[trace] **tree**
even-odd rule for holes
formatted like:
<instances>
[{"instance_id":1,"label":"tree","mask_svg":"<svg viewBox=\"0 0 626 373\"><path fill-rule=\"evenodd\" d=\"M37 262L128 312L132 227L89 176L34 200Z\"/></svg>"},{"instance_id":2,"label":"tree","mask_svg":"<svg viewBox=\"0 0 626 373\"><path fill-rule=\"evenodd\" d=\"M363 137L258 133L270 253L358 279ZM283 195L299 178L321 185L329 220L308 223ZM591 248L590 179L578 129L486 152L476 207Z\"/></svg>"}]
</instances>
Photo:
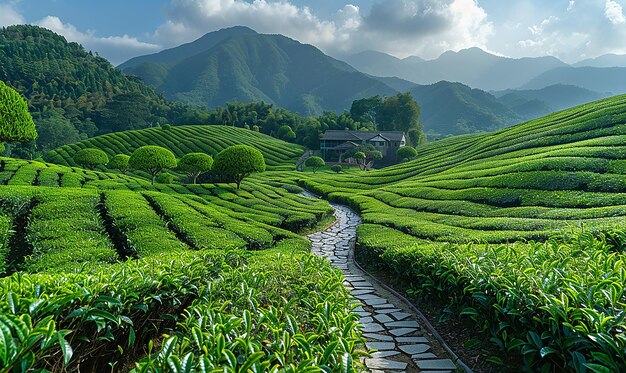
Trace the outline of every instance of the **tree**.
<instances>
[{"instance_id":1,"label":"tree","mask_svg":"<svg viewBox=\"0 0 626 373\"><path fill-rule=\"evenodd\" d=\"M386 98L383 104L378 120L378 130L399 131L407 132L411 129L415 128L421 130L421 126L419 122L420 109L410 92L396 94L397 95Z\"/></svg>"},{"instance_id":2,"label":"tree","mask_svg":"<svg viewBox=\"0 0 626 373\"><path fill-rule=\"evenodd\" d=\"M296 133L293 131L291 127L287 125L284 125L279 128L277 135L278 138L288 142L292 142L295 141L296 137Z\"/></svg>"},{"instance_id":3,"label":"tree","mask_svg":"<svg viewBox=\"0 0 626 373\"><path fill-rule=\"evenodd\" d=\"M340 173L342 170L343 169L341 165L334 165L332 166L331 167L331 171L335 172L336 173Z\"/></svg>"},{"instance_id":4,"label":"tree","mask_svg":"<svg viewBox=\"0 0 626 373\"><path fill-rule=\"evenodd\" d=\"M261 152L251 146L243 145L234 145L222 150L215 158L213 169L216 173L236 183L238 189L240 189L240 185L244 178L255 172L263 172L266 168L264 158Z\"/></svg>"},{"instance_id":5,"label":"tree","mask_svg":"<svg viewBox=\"0 0 626 373\"><path fill-rule=\"evenodd\" d=\"M417 156L417 152L414 147L409 146L405 146L400 148L399 148L396 153L398 159L401 160L410 160L416 157Z\"/></svg>"},{"instance_id":6,"label":"tree","mask_svg":"<svg viewBox=\"0 0 626 373\"><path fill-rule=\"evenodd\" d=\"M43 112L44 113L34 115L34 119L37 125L38 135L37 144L42 151L47 151L61 146L67 144L74 143L80 141L80 133L70 121L64 115L64 109L57 108Z\"/></svg>"},{"instance_id":7,"label":"tree","mask_svg":"<svg viewBox=\"0 0 626 373\"><path fill-rule=\"evenodd\" d=\"M307 158L305 162L305 166L313 168L313 169L314 174L317 170L325 165L325 161L320 157L316 156L312 156L312 157Z\"/></svg>"},{"instance_id":8,"label":"tree","mask_svg":"<svg viewBox=\"0 0 626 373\"><path fill-rule=\"evenodd\" d=\"M85 168L92 169L99 165L103 165L108 163L109 161L107 154L103 151L99 149L95 148L88 148L78 151L73 157L74 161L81 166Z\"/></svg>"},{"instance_id":9,"label":"tree","mask_svg":"<svg viewBox=\"0 0 626 373\"><path fill-rule=\"evenodd\" d=\"M156 175L164 169L169 168L175 168L177 164L174 154L169 150L159 146L150 145L146 146L142 146L134 151L129 160L129 165L131 168L145 171L152 176L152 185L154 185Z\"/></svg>"},{"instance_id":10,"label":"tree","mask_svg":"<svg viewBox=\"0 0 626 373\"><path fill-rule=\"evenodd\" d=\"M356 121L364 123L368 122L377 125L377 118L380 112L383 105L383 100L379 95L368 98L366 98L353 101L350 111L350 116Z\"/></svg>"},{"instance_id":11,"label":"tree","mask_svg":"<svg viewBox=\"0 0 626 373\"><path fill-rule=\"evenodd\" d=\"M122 174L125 174L129 169L129 162L130 156L129 156L125 154L117 154L110 160L107 166L111 169L115 169L119 170Z\"/></svg>"},{"instance_id":12,"label":"tree","mask_svg":"<svg viewBox=\"0 0 626 373\"><path fill-rule=\"evenodd\" d=\"M0 142L24 142L33 140L37 138L37 134L34 122L28 110L28 105L25 99L18 92L4 84L4 82L0 81Z\"/></svg>"},{"instance_id":13,"label":"tree","mask_svg":"<svg viewBox=\"0 0 626 373\"><path fill-rule=\"evenodd\" d=\"M184 156L179 160L178 164L177 169L193 179L193 184L196 184L198 176L211 170L214 161L212 157L206 154L202 153L189 153Z\"/></svg>"}]
</instances>

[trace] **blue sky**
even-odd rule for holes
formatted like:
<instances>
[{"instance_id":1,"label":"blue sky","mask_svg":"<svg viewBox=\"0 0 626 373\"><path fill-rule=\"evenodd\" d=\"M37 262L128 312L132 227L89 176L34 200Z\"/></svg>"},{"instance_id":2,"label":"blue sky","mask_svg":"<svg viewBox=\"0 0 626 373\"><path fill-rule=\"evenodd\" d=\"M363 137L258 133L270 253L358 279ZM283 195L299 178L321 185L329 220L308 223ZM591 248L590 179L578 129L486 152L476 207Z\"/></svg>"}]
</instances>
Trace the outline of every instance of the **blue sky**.
<instances>
[{"instance_id":1,"label":"blue sky","mask_svg":"<svg viewBox=\"0 0 626 373\"><path fill-rule=\"evenodd\" d=\"M96 51L116 64L134 56L149 53L190 41L208 32L235 25L245 25L263 33L279 33L316 46L331 55L339 57L369 49L377 50L401 57L416 55L425 58L434 58L447 50L479 47L493 53L513 57L552 55L569 62L609 53L626 54L626 20L624 13L625 0L353 0L125 0L94 1L80 0L0 0L0 26L21 23L39 24L63 35L69 40L79 42L89 50Z\"/></svg>"}]
</instances>

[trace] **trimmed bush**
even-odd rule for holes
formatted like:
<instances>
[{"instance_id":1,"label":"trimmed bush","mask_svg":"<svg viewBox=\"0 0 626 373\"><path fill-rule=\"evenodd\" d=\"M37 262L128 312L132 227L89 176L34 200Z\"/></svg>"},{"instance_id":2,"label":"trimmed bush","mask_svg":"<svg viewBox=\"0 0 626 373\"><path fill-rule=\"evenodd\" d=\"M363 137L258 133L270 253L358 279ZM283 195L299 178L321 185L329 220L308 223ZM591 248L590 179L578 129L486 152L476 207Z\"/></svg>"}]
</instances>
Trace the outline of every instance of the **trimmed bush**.
<instances>
[{"instance_id":1,"label":"trimmed bush","mask_svg":"<svg viewBox=\"0 0 626 373\"><path fill-rule=\"evenodd\" d=\"M214 169L215 173L235 182L238 190L244 178L255 172L264 172L266 167L262 153L255 148L245 145L236 145L225 149L216 156L214 164Z\"/></svg>"},{"instance_id":2,"label":"trimmed bush","mask_svg":"<svg viewBox=\"0 0 626 373\"><path fill-rule=\"evenodd\" d=\"M177 164L174 154L169 150L159 146L150 145L138 148L131 156L129 160L129 166L134 169L142 170L148 173L152 176L152 185L154 185L156 177L163 169L170 168L175 168Z\"/></svg>"},{"instance_id":3,"label":"trimmed bush","mask_svg":"<svg viewBox=\"0 0 626 373\"><path fill-rule=\"evenodd\" d=\"M125 154L117 154L110 160L108 164L108 168L113 169L119 170L122 174L125 174L129 169L129 164L130 156L129 156Z\"/></svg>"},{"instance_id":4,"label":"trimmed bush","mask_svg":"<svg viewBox=\"0 0 626 373\"><path fill-rule=\"evenodd\" d=\"M211 170L214 161L212 157L204 153L189 153L184 156L178 161L177 170L183 172L193 180L193 184L197 184L197 178L201 175Z\"/></svg>"},{"instance_id":5,"label":"trimmed bush","mask_svg":"<svg viewBox=\"0 0 626 373\"><path fill-rule=\"evenodd\" d=\"M410 160L416 157L417 155L417 151L412 147L408 146L404 146L404 147L399 148L396 153L398 159L401 160Z\"/></svg>"},{"instance_id":6,"label":"trimmed bush","mask_svg":"<svg viewBox=\"0 0 626 373\"><path fill-rule=\"evenodd\" d=\"M312 168L314 173L320 168L324 166L325 165L325 161L320 157L316 156L312 156L312 157L307 158L305 162L305 166Z\"/></svg>"},{"instance_id":7,"label":"trimmed bush","mask_svg":"<svg viewBox=\"0 0 626 373\"><path fill-rule=\"evenodd\" d=\"M100 165L104 165L110 162L106 153L99 149L93 148L89 148L78 151L74 156L74 161L83 168L92 169Z\"/></svg>"}]
</instances>

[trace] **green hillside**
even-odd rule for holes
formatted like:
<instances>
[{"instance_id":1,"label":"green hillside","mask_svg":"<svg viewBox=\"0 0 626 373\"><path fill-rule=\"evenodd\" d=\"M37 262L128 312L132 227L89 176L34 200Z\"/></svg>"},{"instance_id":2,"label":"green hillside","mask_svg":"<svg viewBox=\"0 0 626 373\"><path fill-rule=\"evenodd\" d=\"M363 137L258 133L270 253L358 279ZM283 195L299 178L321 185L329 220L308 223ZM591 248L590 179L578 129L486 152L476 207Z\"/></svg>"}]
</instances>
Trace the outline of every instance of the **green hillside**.
<instances>
[{"instance_id":1,"label":"green hillside","mask_svg":"<svg viewBox=\"0 0 626 373\"><path fill-rule=\"evenodd\" d=\"M288 169L294 169L297 158L304 152L303 148L254 131L234 127L207 125L194 125L190 126L181 126L154 128L116 133L99 136L55 149L45 154L44 160L58 164L76 166L72 157L78 151L85 148L99 148L106 152L110 158L117 154L131 154L136 149L145 145L158 145L169 149L179 158L188 153L195 152L202 152L214 156L226 147L237 144L244 144L252 146L258 149L263 153L266 163L270 168L282 167Z\"/></svg>"},{"instance_id":2,"label":"green hillside","mask_svg":"<svg viewBox=\"0 0 626 373\"><path fill-rule=\"evenodd\" d=\"M306 115L318 115L327 110L338 112L349 108L353 100L378 95L392 95L396 93L392 88L377 80L359 72L343 62L333 59L311 45L305 45L281 35L263 35L241 26L210 33L192 43L152 55L137 57L119 65L126 74L139 76L171 99L192 104L211 107L221 106L228 102L246 102L263 101Z\"/></svg>"},{"instance_id":3,"label":"green hillside","mask_svg":"<svg viewBox=\"0 0 626 373\"><path fill-rule=\"evenodd\" d=\"M503 242L521 239L545 239L556 233L583 224L590 229L601 230L622 225L626 211L626 179L623 174L626 161L626 148L623 143L626 136L626 96L620 96L577 107L507 129L492 133L455 137L429 144L419 149L417 160L366 174L356 180L347 176L307 182L311 187L327 192L341 192L360 207L367 222L388 225L421 238L443 241L463 241L482 240L490 242ZM347 194L361 190L356 197Z\"/></svg>"},{"instance_id":4,"label":"green hillside","mask_svg":"<svg viewBox=\"0 0 626 373\"><path fill-rule=\"evenodd\" d=\"M49 30L37 26L19 25L0 28L0 80L18 91L27 98L30 109L40 130L39 147L49 151L58 141L62 144L78 141L82 137L90 137L96 134L150 127L153 123L177 123L178 118L198 116L199 111L182 104L169 102L140 80L126 76L105 59L85 50L80 44L69 42L63 37Z\"/></svg>"},{"instance_id":5,"label":"green hillside","mask_svg":"<svg viewBox=\"0 0 626 373\"><path fill-rule=\"evenodd\" d=\"M617 96L560 112L498 132L454 137L422 146L415 160L355 177L354 173L300 178L301 185L325 195L331 200L348 204L361 212L364 224L358 228L356 256L362 264L385 272L413 296L438 302L451 314L466 320L490 335L491 341L508 360L499 363L530 371L623 371L626 367L626 341L623 337L625 302L624 278L626 238L626 96Z\"/></svg>"}]
</instances>

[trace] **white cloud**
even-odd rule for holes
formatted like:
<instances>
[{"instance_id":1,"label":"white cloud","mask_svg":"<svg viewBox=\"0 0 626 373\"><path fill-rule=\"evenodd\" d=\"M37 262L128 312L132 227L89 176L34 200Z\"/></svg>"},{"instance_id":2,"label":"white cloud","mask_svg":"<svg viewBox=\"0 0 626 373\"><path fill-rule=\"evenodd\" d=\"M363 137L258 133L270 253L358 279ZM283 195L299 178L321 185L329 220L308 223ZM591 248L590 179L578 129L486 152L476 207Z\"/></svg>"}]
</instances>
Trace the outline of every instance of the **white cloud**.
<instances>
[{"instance_id":1,"label":"white cloud","mask_svg":"<svg viewBox=\"0 0 626 373\"><path fill-rule=\"evenodd\" d=\"M615 25L622 24L626 23L626 19L623 13L622 7L617 1L611 0L606 0L605 5L605 16L611 23Z\"/></svg>"},{"instance_id":2,"label":"white cloud","mask_svg":"<svg viewBox=\"0 0 626 373\"><path fill-rule=\"evenodd\" d=\"M7 26L26 23L22 15L18 12L9 4L0 4L0 27L5 27Z\"/></svg>"},{"instance_id":3,"label":"white cloud","mask_svg":"<svg viewBox=\"0 0 626 373\"><path fill-rule=\"evenodd\" d=\"M127 35L102 37L96 36L94 31L80 32L74 25L67 23L63 23L60 18L53 16L46 16L35 24L51 30L63 36L69 41L80 43L88 50L98 51L98 53L105 57L115 64L122 62L134 56L141 54L150 53L160 50L160 46L140 41L136 38Z\"/></svg>"},{"instance_id":4,"label":"white cloud","mask_svg":"<svg viewBox=\"0 0 626 373\"><path fill-rule=\"evenodd\" d=\"M573 10L575 5L575 0L569 0L568 6L567 8L567 12L569 12Z\"/></svg>"},{"instance_id":5,"label":"white cloud","mask_svg":"<svg viewBox=\"0 0 626 373\"><path fill-rule=\"evenodd\" d=\"M156 43L166 46L174 46L197 38L208 32L235 25L245 25L261 33L279 33L306 43L310 43L331 54L340 54L357 52L367 49L373 49L401 56L419 54L430 57L436 56L448 49L458 49L475 46L485 47L493 29L485 11L473 0L384 0L365 11L357 5L347 4L327 19L320 18L310 8L298 6L286 1L255 0L251 2L243 0L172 0L167 13L167 21L158 28L153 36Z\"/></svg>"}]
</instances>

